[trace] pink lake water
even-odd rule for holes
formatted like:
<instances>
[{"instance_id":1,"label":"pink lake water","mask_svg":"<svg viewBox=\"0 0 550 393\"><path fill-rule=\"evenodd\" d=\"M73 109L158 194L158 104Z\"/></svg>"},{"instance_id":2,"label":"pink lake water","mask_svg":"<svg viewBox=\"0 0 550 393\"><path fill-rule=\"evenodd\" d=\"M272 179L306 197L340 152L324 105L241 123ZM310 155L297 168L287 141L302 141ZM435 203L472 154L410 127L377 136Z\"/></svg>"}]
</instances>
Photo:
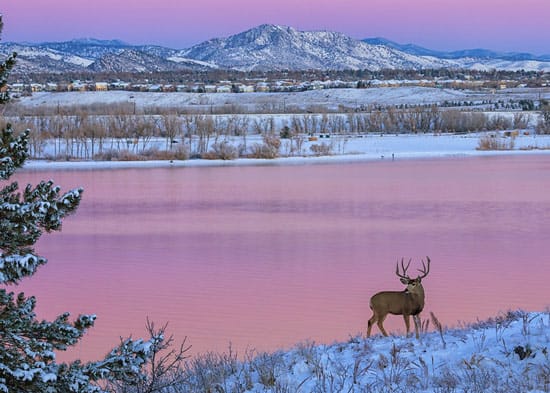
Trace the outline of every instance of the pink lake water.
<instances>
[{"instance_id":1,"label":"pink lake water","mask_svg":"<svg viewBox=\"0 0 550 393\"><path fill-rule=\"evenodd\" d=\"M364 332L370 314L369 297L379 290L401 290L403 286L395 275L396 260L412 258L411 270L421 266L421 259L428 255L432 261L431 273L424 281L426 293L425 317L432 311L444 325L452 326L493 316L511 309L542 310L550 305L548 282L550 275L550 155L374 162L326 165L55 171L24 171L17 176L21 184L51 178L65 190L81 185L85 188L84 199L76 214L65 219L62 232L44 235L36 248L50 262L16 289L38 297L38 317L51 318L65 311L98 314L97 324L67 356L98 360L118 342L120 336L143 337L147 316L159 325L169 321L168 329L179 342L187 335L193 354L228 351L229 345L241 355L248 350L269 351L289 347L307 340L330 344ZM384 323L388 331L404 332L402 317L390 316Z\"/></svg>"}]
</instances>

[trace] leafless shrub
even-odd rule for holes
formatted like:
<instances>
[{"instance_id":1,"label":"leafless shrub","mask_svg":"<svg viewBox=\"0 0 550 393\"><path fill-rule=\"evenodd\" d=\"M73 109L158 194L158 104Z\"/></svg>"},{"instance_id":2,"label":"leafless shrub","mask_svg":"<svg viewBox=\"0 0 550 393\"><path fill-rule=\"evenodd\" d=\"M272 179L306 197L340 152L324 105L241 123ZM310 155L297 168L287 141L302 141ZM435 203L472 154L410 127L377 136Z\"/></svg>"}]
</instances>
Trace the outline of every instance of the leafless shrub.
<instances>
[{"instance_id":1,"label":"leafless shrub","mask_svg":"<svg viewBox=\"0 0 550 393\"><path fill-rule=\"evenodd\" d=\"M414 369L412 363L401 354L403 348L393 344L388 357L383 354L380 354L378 361L376 365L378 370L372 369L372 372L375 372L380 386L390 389L395 386L399 386L409 381L410 378Z\"/></svg>"},{"instance_id":2,"label":"leafless shrub","mask_svg":"<svg viewBox=\"0 0 550 393\"><path fill-rule=\"evenodd\" d=\"M266 134L264 133L270 134L275 132L275 122L273 117L272 116L268 117L263 117L263 116L259 118L255 118L253 122L253 132L257 134Z\"/></svg>"},{"instance_id":3,"label":"leafless shrub","mask_svg":"<svg viewBox=\"0 0 550 393\"><path fill-rule=\"evenodd\" d=\"M92 158L93 160L100 161L117 161L119 158L119 150L111 149L106 149L99 153L96 153Z\"/></svg>"},{"instance_id":4,"label":"leafless shrub","mask_svg":"<svg viewBox=\"0 0 550 393\"><path fill-rule=\"evenodd\" d=\"M515 137L507 138L502 138L497 135L493 134L489 134L484 136L479 139L478 144L477 150L481 150L485 151L492 150L513 150L515 143Z\"/></svg>"},{"instance_id":5,"label":"leafless shrub","mask_svg":"<svg viewBox=\"0 0 550 393\"><path fill-rule=\"evenodd\" d=\"M309 340L300 343L296 345L296 350L299 357L304 360L307 364L311 364L315 363L315 360L317 356L316 345L314 341Z\"/></svg>"},{"instance_id":6,"label":"leafless shrub","mask_svg":"<svg viewBox=\"0 0 550 393\"><path fill-rule=\"evenodd\" d=\"M230 351L228 354L223 354L209 353L193 357L185 366L186 384L178 391L189 392L228 392L233 391L230 387L229 377L239 372L240 367L235 353ZM234 389L235 392L244 391L244 389Z\"/></svg>"},{"instance_id":7,"label":"leafless shrub","mask_svg":"<svg viewBox=\"0 0 550 393\"><path fill-rule=\"evenodd\" d=\"M537 133L542 134L550 134L550 104L548 101L544 100L541 103L541 114L540 119L537 124L536 129Z\"/></svg>"},{"instance_id":8,"label":"leafless shrub","mask_svg":"<svg viewBox=\"0 0 550 393\"><path fill-rule=\"evenodd\" d=\"M495 381L499 381L500 374L495 369L484 364L485 360L483 356L474 354L469 359L465 359L462 364L462 368L458 372L459 379L462 381L461 385L468 387L468 391L474 393L484 393L490 390L495 385Z\"/></svg>"},{"instance_id":9,"label":"leafless shrub","mask_svg":"<svg viewBox=\"0 0 550 393\"><path fill-rule=\"evenodd\" d=\"M210 151L201 155L201 158L213 160L214 159L228 160L232 160L238 158L239 153L238 148L234 146L227 140L223 140L223 141L213 144Z\"/></svg>"},{"instance_id":10,"label":"leafless shrub","mask_svg":"<svg viewBox=\"0 0 550 393\"><path fill-rule=\"evenodd\" d=\"M253 158L272 159L279 157L279 149L281 145L281 142L279 137L273 134L266 134L263 138L263 144L254 144L252 147L252 151L250 156Z\"/></svg>"},{"instance_id":11,"label":"leafless shrub","mask_svg":"<svg viewBox=\"0 0 550 393\"><path fill-rule=\"evenodd\" d=\"M285 370L285 366L282 353L275 353L271 354L263 353L248 359L248 362L251 368L258 376L259 382L267 388L276 386L278 376Z\"/></svg>"},{"instance_id":12,"label":"leafless shrub","mask_svg":"<svg viewBox=\"0 0 550 393\"><path fill-rule=\"evenodd\" d=\"M184 147L179 147L172 150L161 150L157 148L153 148L143 151L141 154L145 159L150 160L185 160L189 159L189 154L188 150Z\"/></svg>"},{"instance_id":13,"label":"leafless shrub","mask_svg":"<svg viewBox=\"0 0 550 393\"><path fill-rule=\"evenodd\" d=\"M434 376L433 381L434 388L436 392L443 393L450 393L457 392L460 385L460 379L459 375L454 370L450 370L447 366L440 372Z\"/></svg>"},{"instance_id":14,"label":"leafless shrub","mask_svg":"<svg viewBox=\"0 0 550 393\"><path fill-rule=\"evenodd\" d=\"M118 160L121 161L145 161L146 157L126 149L124 150L119 151L118 156Z\"/></svg>"},{"instance_id":15,"label":"leafless shrub","mask_svg":"<svg viewBox=\"0 0 550 393\"><path fill-rule=\"evenodd\" d=\"M548 124L544 121L543 120L539 120L535 128L537 134L550 134L550 123Z\"/></svg>"},{"instance_id":16,"label":"leafless shrub","mask_svg":"<svg viewBox=\"0 0 550 393\"><path fill-rule=\"evenodd\" d=\"M324 142L323 143L317 144L312 144L310 147L311 152L316 156L324 156L331 155L332 153L332 148L331 144L328 144Z\"/></svg>"},{"instance_id":17,"label":"leafless shrub","mask_svg":"<svg viewBox=\"0 0 550 393\"><path fill-rule=\"evenodd\" d=\"M296 154L301 155L302 153L303 145L305 141L305 137L301 135L297 135L291 139L291 147L290 151L291 155L295 155Z\"/></svg>"},{"instance_id":18,"label":"leafless shrub","mask_svg":"<svg viewBox=\"0 0 550 393\"><path fill-rule=\"evenodd\" d=\"M502 115L497 115L499 116L491 116L487 122L487 129L492 130L507 130L512 128L512 122L509 118Z\"/></svg>"},{"instance_id":19,"label":"leafless shrub","mask_svg":"<svg viewBox=\"0 0 550 393\"><path fill-rule=\"evenodd\" d=\"M516 129L524 129L528 127L530 120L530 116L526 114L522 113L515 113L513 119L513 128Z\"/></svg>"},{"instance_id":20,"label":"leafless shrub","mask_svg":"<svg viewBox=\"0 0 550 393\"><path fill-rule=\"evenodd\" d=\"M108 391L116 393L160 393L167 392L180 387L187 383L187 377L184 372L183 364L188 357L188 352L192 346L187 344L187 338L184 338L182 342L178 347L174 347L174 337L171 335L166 337L167 324L157 329L153 321L147 320L146 327L147 331L151 338L156 337L163 337L162 341L154 341L151 348L152 354L145 373L141 379L134 385L118 382L108 382Z\"/></svg>"}]
</instances>

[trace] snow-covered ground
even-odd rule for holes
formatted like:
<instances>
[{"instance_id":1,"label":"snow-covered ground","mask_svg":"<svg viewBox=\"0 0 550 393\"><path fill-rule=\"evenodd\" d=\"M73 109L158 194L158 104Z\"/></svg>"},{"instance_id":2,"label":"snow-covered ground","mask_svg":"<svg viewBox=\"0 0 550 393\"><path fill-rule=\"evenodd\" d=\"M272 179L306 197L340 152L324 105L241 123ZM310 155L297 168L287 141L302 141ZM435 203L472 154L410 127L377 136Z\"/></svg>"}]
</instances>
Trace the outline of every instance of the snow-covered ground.
<instances>
[{"instance_id":1,"label":"snow-covered ground","mask_svg":"<svg viewBox=\"0 0 550 393\"><path fill-rule=\"evenodd\" d=\"M447 330L443 327L422 335L419 341L411 337L398 336L351 337L348 342L329 345L316 345L312 343L303 343L290 350L267 354L250 354L244 362L237 361L237 356L208 354L192 361L188 371L189 383L182 386L182 392L206 391L233 392L416 392L428 393L445 392L506 392L537 393L550 391L550 311L530 313L515 311L461 329ZM431 317L432 324L436 324L438 319Z\"/></svg>"},{"instance_id":2,"label":"snow-covered ground","mask_svg":"<svg viewBox=\"0 0 550 393\"><path fill-rule=\"evenodd\" d=\"M101 104L111 105L133 103L137 110L148 108L193 108L227 106L243 107L250 111L259 111L263 112L275 109L283 112L287 109L309 107L320 107L336 110L340 107L354 108L371 105L395 106L402 105L423 105L447 102L468 102L481 103L485 101L531 100L550 99L550 88L541 88L537 89L521 88L497 90L462 90L456 89L411 86L407 87L380 87L364 89L331 89L289 93L186 93L182 92L164 93L133 92L125 91L90 92L73 92L55 93L45 92L33 93L32 96L20 98L18 102L21 106L30 108L43 106L58 107Z\"/></svg>"},{"instance_id":3,"label":"snow-covered ground","mask_svg":"<svg viewBox=\"0 0 550 393\"><path fill-rule=\"evenodd\" d=\"M232 160L215 160L197 159L165 161L154 160L146 161L60 161L30 160L25 163L25 168L62 169L114 168L137 167L207 166L262 165L337 163L382 160L394 160L428 158L454 158L476 156L520 154L550 154L550 135L519 135L513 139L513 149L493 151L477 150L483 133L473 133L464 135L403 134L399 135L374 135L332 136L328 138L319 138L315 141L304 140L300 151L289 154L293 141L282 139L280 150L281 157L273 159L260 159L244 158ZM311 145L327 144L331 149L331 154L324 156L313 155ZM257 135L246 137L246 142L249 146L262 143L262 138ZM503 136L503 133L493 133L504 143L512 143L512 138ZM228 141L236 146L243 143L242 137L233 137ZM151 146L166 146L165 139L150 142Z\"/></svg>"}]
</instances>

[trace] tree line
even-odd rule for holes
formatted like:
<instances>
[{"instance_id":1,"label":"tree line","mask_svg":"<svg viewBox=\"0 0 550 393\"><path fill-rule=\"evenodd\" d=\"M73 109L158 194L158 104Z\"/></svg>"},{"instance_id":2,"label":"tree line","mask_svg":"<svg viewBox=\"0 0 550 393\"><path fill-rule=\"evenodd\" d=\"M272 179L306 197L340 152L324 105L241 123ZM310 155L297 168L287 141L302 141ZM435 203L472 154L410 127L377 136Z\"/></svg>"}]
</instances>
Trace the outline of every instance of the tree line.
<instances>
[{"instance_id":1,"label":"tree line","mask_svg":"<svg viewBox=\"0 0 550 393\"><path fill-rule=\"evenodd\" d=\"M61 115L23 116L6 119L17 129L29 129L29 148L31 156L38 158L61 159L104 159L115 153L125 152L138 155L166 152L171 153L164 158L174 159L199 158L208 154L214 145L220 148L219 143L229 137L240 139L238 157L250 154L252 147L246 139L253 135L268 136L283 139L293 139L297 144L303 136L319 134L331 135L387 134L406 133L461 133L529 128L533 122L532 115L524 112L500 113L469 112L456 109L443 109L433 105L429 107L399 108L391 107L377 109L368 112L330 113L310 113L279 115L223 115L189 114L182 115L168 111L153 115L125 113L106 115L92 115L84 111L77 111ZM548 134L550 127L542 126L550 123L549 113L544 111L536 131Z\"/></svg>"}]
</instances>

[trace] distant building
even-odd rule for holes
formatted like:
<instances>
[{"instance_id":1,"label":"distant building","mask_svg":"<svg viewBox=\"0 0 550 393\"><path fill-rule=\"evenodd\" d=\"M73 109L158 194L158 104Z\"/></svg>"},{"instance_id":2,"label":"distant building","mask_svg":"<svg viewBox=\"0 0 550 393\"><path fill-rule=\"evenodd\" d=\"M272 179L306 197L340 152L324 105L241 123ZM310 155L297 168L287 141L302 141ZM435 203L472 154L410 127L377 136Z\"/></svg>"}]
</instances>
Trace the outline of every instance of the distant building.
<instances>
[{"instance_id":1,"label":"distant building","mask_svg":"<svg viewBox=\"0 0 550 393\"><path fill-rule=\"evenodd\" d=\"M243 84L239 86L239 92L247 93L251 93L254 92L254 86L249 85L245 85Z\"/></svg>"},{"instance_id":2,"label":"distant building","mask_svg":"<svg viewBox=\"0 0 550 393\"><path fill-rule=\"evenodd\" d=\"M75 80L68 85L68 91L87 91L87 84L82 82L79 80Z\"/></svg>"},{"instance_id":3,"label":"distant building","mask_svg":"<svg viewBox=\"0 0 550 393\"><path fill-rule=\"evenodd\" d=\"M148 86L147 91L152 92L161 92L163 89L162 85L156 84Z\"/></svg>"},{"instance_id":4,"label":"distant building","mask_svg":"<svg viewBox=\"0 0 550 393\"><path fill-rule=\"evenodd\" d=\"M256 84L256 92L268 92L269 90L269 84L265 82L260 82Z\"/></svg>"},{"instance_id":5,"label":"distant building","mask_svg":"<svg viewBox=\"0 0 550 393\"><path fill-rule=\"evenodd\" d=\"M216 91L218 93L231 93L232 91L232 89L230 85L220 85L222 86L217 86Z\"/></svg>"},{"instance_id":6,"label":"distant building","mask_svg":"<svg viewBox=\"0 0 550 393\"><path fill-rule=\"evenodd\" d=\"M55 83L49 82L51 83L47 83L45 87L45 90L49 92L54 92L59 90L59 87L57 83Z\"/></svg>"},{"instance_id":7,"label":"distant building","mask_svg":"<svg viewBox=\"0 0 550 393\"><path fill-rule=\"evenodd\" d=\"M95 90L98 91L108 91L108 83L104 82L96 82L95 85Z\"/></svg>"}]
</instances>

